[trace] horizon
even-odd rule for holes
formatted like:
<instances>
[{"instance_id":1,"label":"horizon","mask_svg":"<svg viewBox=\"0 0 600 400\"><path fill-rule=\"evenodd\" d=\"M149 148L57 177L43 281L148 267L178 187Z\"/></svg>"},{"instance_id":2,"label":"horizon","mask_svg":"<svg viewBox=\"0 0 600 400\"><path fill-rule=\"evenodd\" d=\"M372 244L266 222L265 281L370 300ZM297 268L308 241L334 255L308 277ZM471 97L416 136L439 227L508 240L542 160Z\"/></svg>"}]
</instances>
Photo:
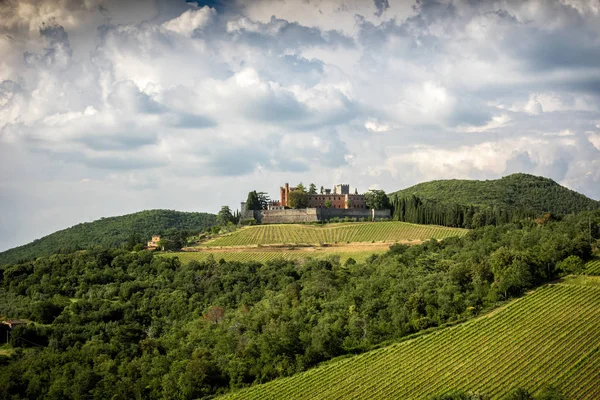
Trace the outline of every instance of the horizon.
<instances>
[{"instance_id":1,"label":"horizon","mask_svg":"<svg viewBox=\"0 0 600 400\"><path fill-rule=\"evenodd\" d=\"M90 223L98 221L105 218L114 218L139 213L146 211L160 211L158 210L188 213L200 213L217 214L218 210L208 211L203 211L185 210L165 208L157 208L153 209L147 209L134 211L129 213L109 215L103 216L93 220L76 222L75 224L61 228L34 239L32 241L24 243L5 249L0 249L0 252L10 250L13 248L24 246L29 244L36 240L40 239L51 234L85 223ZM532 176L539 178L550 179L542 176L520 173L522 172L516 172L512 174L506 175L496 179L478 180L480 181L497 180L505 178L509 176L521 174ZM414 185L408 187L397 189L391 192L385 191L388 194L403 190L408 189ZM458 180L453 178L443 179L440 181L449 180ZM243 211L239 209L232 208L231 211ZM242 196L243 200L237 204L245 202L245 196ZM418 182L417 184L431 182L433 181ZM589 197L588 198L600 202L600 200ZM304 186L308 186L313 182L310 182ZM315 184L318 190L320 186ZM352 192L353 187L349 186ZM362 194L359 190L359 194ZM336 184L332 185L335 187Z\"/></svg>"},{"instance_id":2,"label":"horizon","mask_svg":"<svg viewBox=\"0 0 600 400\"><path fill-rule=\"evenodd\" d=\"M64 3L51 0L9 0L0 4L0 83L0 252L80 223L152 209L216 213L223 204L236 209L251 189L276 195L282 182L349 182L353 188L396 190L439 179L497 179L516 172L545 177L596 200L600 199L600 10L596 2L583 0L478 2L358 0L286 1L260 0L246 4L240 0L187 2L169 0L118 2L103 0Z\"/></svg>"}]
</instances>

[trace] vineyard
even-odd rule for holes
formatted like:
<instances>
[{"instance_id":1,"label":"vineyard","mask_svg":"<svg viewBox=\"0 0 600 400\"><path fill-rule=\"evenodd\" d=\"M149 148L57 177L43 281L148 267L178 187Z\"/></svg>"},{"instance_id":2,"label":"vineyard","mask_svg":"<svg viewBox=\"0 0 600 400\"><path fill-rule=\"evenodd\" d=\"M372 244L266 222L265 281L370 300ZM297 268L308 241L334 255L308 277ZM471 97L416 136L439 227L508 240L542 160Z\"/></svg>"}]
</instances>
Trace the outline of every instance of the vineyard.
<instances>
[{"instance_id":1,"label":"vineyard","mask_svg":"<svg viewBox=\"0 0 600 400\"><path fill-rule=\"evenodd\" d=\"M548 285L489 314L471 321L353 357L330 362L306 372L253 387L226 395L224 399L345 399L354 398L387 399L391 398L414 399L426 398L452 390L464 390L480 392L497 399L513 387L520 386L534 392L550 382L572 399L600 399L600 289L598 277L577 277L558 284Z\"/></svg>"},{"instance_id":2,"label":"vineyard","mask_svg":"<svg viewBox=\"0 0 600 400\"><path fill-rule=\"evenodd\" d=\"M222 251L206 252L190 252L164 253L159 256L177 257L185 264L192 260L200 261L204 261L211 255L216 260L224 259L225 261L254 262L258 262L262 263L278 259L293 260L302 260L308 258L317 258L321 259L331 256L339 256L342 263L351 258L358 262L364 262L370 255L381 253L381 250L375 251L329 251L331 250L310 252L302 251L289 251L283 250L278 252L255 251L233 252Z\"/></svg>"},{"instance_id":3,"label":"vineyard","mask_svg":"<svg viewBox=\"0 0 600 400\"><path fill-rule=\"evenodd\" d=\"M600 258L595 258L587 263L585 267L586 273L590 274L591 275L600 275Z\"/></svg>"},{"instance_id":4,"label":"vineyard","mask_svg":"<svg viewBox=\"0 0 600 400\"><path fill-rule=\"evenodd\" d=\"M379 222L375 223L351 223L329 224L324 226L302 225L267 225L251 226L213 240L206 243L207 246L241 246L275 244L309 244L383 241L388 242L421 241L433 238L442 239L453 236L460 236L466 234L467 230L462 229L428 225L419 225L401 222Z\"/></svg>"}]
</instances>

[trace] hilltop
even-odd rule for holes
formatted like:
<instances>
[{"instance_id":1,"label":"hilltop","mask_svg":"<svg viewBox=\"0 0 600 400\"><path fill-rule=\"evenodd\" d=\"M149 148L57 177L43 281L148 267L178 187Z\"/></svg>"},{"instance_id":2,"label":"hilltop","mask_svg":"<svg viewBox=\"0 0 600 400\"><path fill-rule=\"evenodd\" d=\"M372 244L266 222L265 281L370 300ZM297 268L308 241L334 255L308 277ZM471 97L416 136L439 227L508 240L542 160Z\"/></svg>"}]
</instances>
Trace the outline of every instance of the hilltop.
<instances>
[{"instance_id":1,"label":"hilltop","mask_svg":"<svg viewBox=\"0 0 600 400\"><path fill-rule=\"evenodd\" d=\"M145 241L149 239L151 235L163 233L167 230L172 228L180 230L199 231L216 223L216 218L214 214L190 212L181 212L169 210L147 210L131 214L100 219L92 222L82 223L66 229L58 231L27 244L0 253L0 265L58 253L65 253L80 249L84 249L99 245L107 247L120 247L133 235L138 236L140 240Z\"/></svg>"},{"instance_id":2,"label":"hilltop","mask_svg":"<svg viewBox=\"0 0 600 400\"><path fill-rule=\"evenodd\" d=\"M555 214L567 214L600 208L600 202L589 198L579 193L564 187L550 179L521 173L517 173L495 180L437 180L418 184L413 186L390 194L390 196L407 197L414 195L423 199L435 201L441 203L453 203L465 206L488 207L498 207L508 210L526 210L540 213L549 212Z\"/></svg>"}]
</instances>

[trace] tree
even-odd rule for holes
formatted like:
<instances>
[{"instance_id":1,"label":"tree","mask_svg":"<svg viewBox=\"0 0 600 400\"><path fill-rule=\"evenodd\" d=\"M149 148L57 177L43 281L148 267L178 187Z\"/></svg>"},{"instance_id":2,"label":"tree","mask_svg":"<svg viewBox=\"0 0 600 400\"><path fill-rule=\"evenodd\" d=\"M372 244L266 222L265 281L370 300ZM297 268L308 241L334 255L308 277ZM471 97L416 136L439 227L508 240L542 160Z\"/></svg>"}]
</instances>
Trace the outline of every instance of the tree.
<instances>
[{"instance_id":1,"label":"tree","mask_svg":"<svg viewBox=\"0 0 600 400\"><path fill-rule=\"evenodd\" d=\"M300 191L304 193L306 193L306 189L304 185L303 185L301 181L297 186L296 189L296 190Z\"/></svg>"},{"instance_id":2,"label":"tree","mask_svg":"<svg viewBox=\"0 0 600 400\"><path fill-rule=\"evenodd\" d=\"M536 398L538 400L567 400L566 396L561 393L558 389L550 385L545 387L541 390Z\"/></svg>"},{"instance_id":3,"label":"tree","mask_svg":"<svg viewBox=\"0 0 600 400\"><path fill-rule=\"evenodd\" d=\"M521 388L515 388L504 398L507 400L534 400L534 398L528 390Z\"/></svg>"},{"instance_id":4,"label":"tree","mask_svg":"<svg viewBox=\"0 0 600 400\"><path fill-rule=\"evenodd\" d=\"M261 210L262 208L261 202L257 192L255 191L251 191L248 195L246 203L246 210Z\"/></svg>"},{"instance_id":5,"label":"tree","mask_svg":"<svg viewBox=\"0 0 600 400\"><path fill-rule=\"evenodd\" d=\"M312 182L309 186L309 190L308 193L312 195L317 193L316 185L313 183Z\"/></svg>"},{"instance_id":6,"label":"tree","mask_svg":"<svg viewBox=\"0 0 600 400\"><path fill-rule=\"evenodd\" d=\"M519 293L524 289L530 286L532 282L532 278L527 257L523 253L512 250L506 247L501 247L490 255L489 262L494 278L495 284L500 292L507 298L509 293Z\"/></svg>"},{"instance_id":7,"label":"tree","mask_svg":"<svg viewBox=\"0 0 600 400\"><path fill-rule=\"evenodd\" d=\"M308 200L306 192L297 189L295 190L294 190L289 193L288 202L288 206L291 208L299 209L300 208L306 208L308 204Z\"/></svg>"},{"instance_id":8,"label":"tree","mask_svg":"<svg viewBox=\"0 0 600 400\"><path fill-rule=\"evenodd\" d=\"M270 198L266 192L258 192L257 194L261 209L267 209L270 201Z\"/></svg>"},{"instance_id":9,"label":"tree","mask_svg":"<svg viewBox=\"0 0 600 400\"><path fill-rule=\"evenodd\" d=\"M566 273L573 274L578 274L582 272L584 268L584 263L581 258L575 255L571 255L558 263L558 268Z\"/></svg>"},{"instance_id":10,"label":"tree","mask_svg":"<svg viewBox=\"0 0 600 400\"><path fill-rule=\"evenodd\" d=\"M347 208L351 208L352 203L351 200L352 199L348 199L346 202L346 206Z\"/></svg>"},{"instance_id":11,"label":"tree","mask_svg":"<svg viewBox=\"0 0 600 400\"><path fill-rule=\"evenodd\" d=\"M389 198L383 190L371 190L365 194L365 201L368 208L375 209L379 210L389 208L390 206Z\"/></svg>"},{"instance_id":12,"label":"tree","mask_svg":"<svg viewBox=\"0 0 600 400\"><path fill-rule=\"evenodd\" d=\"M64 307L57 304L49 300L38 302L33 305L31 313L31 317L37 322L44 324L51 324L57 316L58 317L62 312Z\"/></svg>"},{"instance_id":13,"label":"tree","mask_svg":"<svg viewBox=\"0 0 600 400\"><path fill-rule=\"evenodd\" d=\"M129 237L127 241L123 247L127 250L134 250L135 246L139 244L143 245L143 241L139 233L135 232L129 236Z\"/></svg>"},{"instance_id":14,"label":"tree","mask_svg":"<svg viewBox=\"0 0 600 400\"><path fill-rule=\"evenodd\" d=\"M320 189L320 194L324 194L325 191L323 186L321 186Z\"/></svg>"},{"instance_id":15,"label":"tree","mask_svg":"<svg viewBox=\"0 0 600 400\"><path fill-rule=\"evenodd\" d=\"M206 314L203 315L203 319L210 322L214 324L221 322L224 320L225 311L223 307L215 306L211 306L206 313Z\"/></svg>"},{"instance_id":16,"label":"tree","mask_svg":"<svg viewBox=\"0 0 600 400\"><path fill-rule=\"evenodd\" d=\"M326 200L324 206L325 204L325 208L331 208L332 206L332 204L330 200Z\"/></svg>"},{"instance_id":17,"label":"tree","mask_svg":"<svg viewBox=\"0 0 600 400\"><path fill-rule=\"evenodd\" d=\"M175 241L169 239L163 238L158 242L158 247L164 251L171 251L181 249L177 245Z\"/></svg>"},{"instance_id":18,"label":"tree","mask_svg":"<svg viewBox=\"0 0 600 400\"><path fill-rule=\"evenodd\" d=\"M486 225L486 221L485 214L479 211L475 211L472 217L471 227L473 228L477 228L482 227Z\"/></svg>"},{"instance_id":19,"label":"tree","mask_svg":"<svg viewBox=\"0 0 600 400\"><path fill-rule=\"evenodd\" d=\"M229 207L227 206L222 206L221 209L217 215L217 221L218 225L224 226L228 224L229 222L233 222L234 221L234 217Z\"/></svg>"}]
</instances>

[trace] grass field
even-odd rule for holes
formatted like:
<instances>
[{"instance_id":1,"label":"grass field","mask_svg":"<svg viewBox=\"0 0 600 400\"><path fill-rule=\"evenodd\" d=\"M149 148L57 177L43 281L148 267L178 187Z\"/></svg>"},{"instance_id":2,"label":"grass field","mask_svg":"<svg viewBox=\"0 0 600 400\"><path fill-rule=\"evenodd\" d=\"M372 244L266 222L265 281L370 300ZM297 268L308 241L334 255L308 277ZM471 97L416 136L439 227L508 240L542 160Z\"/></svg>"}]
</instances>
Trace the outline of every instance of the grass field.
<instances>
[{"instance_id":1,"label":"grass field","mask_svg":"<svg viewBox=\"0 0 600 400\"><path fill-rule=\"evenodd\" d=\"M222 251L204 252L191 252L163 253L159 255L177 257L185 264L192 260L201 261L205 261L211 254L217 260L248 262L255 261L263 263L269 261L283 258L287 260L302 260L309 257L322 259L327 257L336 255L340 256L340 260L343 264L347 259L352 258L358 262L364 261L373 254L379 254L383 252L382 250L364 251L350 251L328 250L308 252L304 251L289 251L283 250L278 252L270 251L255 251L233 252Z\"/></svg>"},{"instance_id":2,"label":"grass field","mask_svg":"<svg viewBox=\"0 0 600 400\"><path fill-rule=\"evenodd\" d=\"M600 275L600 257L599 259L598 257L586 263L585 270L587 274L594 275Z\"/></svg>"},{"instance_id":3,"label":"grass field","mask_svg":"<svg viewBox=\"0 0 600 400\"><path fill-rule=\"evenodd\" d=\"M548 285L487 315L456 326L444 329L406 341L356 356L333 361L303 373L232 393L222 398L229 399L420 399L457 389L477 391L498 398L515 386L521 386L535 393L543 384L552 383L571 399L600 399L600 277L578 277L553 285Z\"/></svg>"},{"instance_id":4,"label":"grass field","mask_svg":"<svg viewBox=\"0 0 600 400\"><path fill-rule=\"evenodd\" d=\"M0 346L0 356L9 356L13 354L14 353L14 349L9 345L8 344L4 344Z\"/></svg>"},{"instance_id":5,"label":"grass field","mask_svg":"<svg viewBox=\"0 0 600 400\"><path fill-rule=\"evenodd\" d=\"M419 225L401 222L379 222L375 223L346 223L319 225L284 224L280 225L262 225L247 227L205 243L205 246L241 246L277 244L309 244L334 243L383 241L388 242L421 241L433 238L442 239L452 236L460 236L465 234L468 230L462 229L428 225Z\"/></svg>"}]
</instances>

